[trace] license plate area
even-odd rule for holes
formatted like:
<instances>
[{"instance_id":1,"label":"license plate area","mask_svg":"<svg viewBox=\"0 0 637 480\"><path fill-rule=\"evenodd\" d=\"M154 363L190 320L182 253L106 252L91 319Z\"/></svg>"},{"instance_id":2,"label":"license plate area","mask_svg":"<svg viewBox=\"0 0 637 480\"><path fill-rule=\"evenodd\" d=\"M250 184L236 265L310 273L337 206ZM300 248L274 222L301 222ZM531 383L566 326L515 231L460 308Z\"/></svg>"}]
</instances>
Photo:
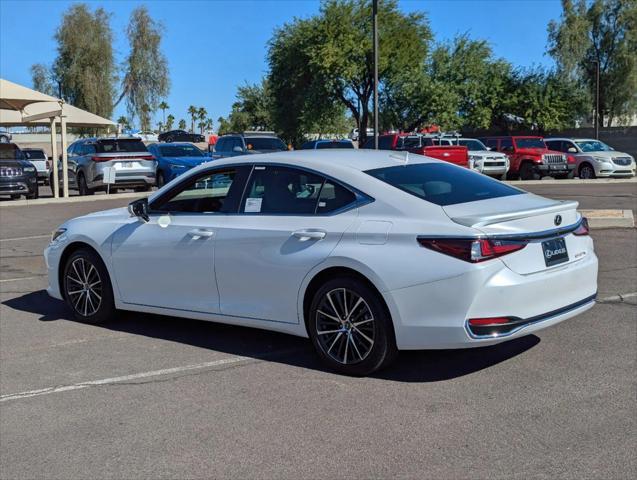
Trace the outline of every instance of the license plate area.
<instances>
[{"instance_id":1,"label":"license plate area","mask_svg":"<svg viewBox=\"0 0 637 480\"><path fill-rule=\"evenodd\" d=\"M122 169L128 169L133 168L133 162L131 161L122 161L124 162L119 162L117 165Z\"/></svg>"},{"instance_id":2,"label":"license plate area","mask_svg":"<svg viewBox=\"0 0 637 480\"><path fill-rule=\"evenodd\" d=\"M556 238L542 242L542 248L546 267L549 267L567 262L569 259L565 239L563 238Z\"/></svg>"}]
</instances>

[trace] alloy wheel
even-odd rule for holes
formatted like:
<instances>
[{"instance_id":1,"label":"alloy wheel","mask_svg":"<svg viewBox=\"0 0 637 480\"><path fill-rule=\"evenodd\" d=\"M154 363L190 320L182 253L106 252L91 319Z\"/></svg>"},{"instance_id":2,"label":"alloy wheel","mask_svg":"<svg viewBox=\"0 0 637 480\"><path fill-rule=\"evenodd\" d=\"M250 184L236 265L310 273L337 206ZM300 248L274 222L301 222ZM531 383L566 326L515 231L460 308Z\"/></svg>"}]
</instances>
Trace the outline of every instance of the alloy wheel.
<instances>
[{"instance_id":1,"label":"alloy wheel","mask_svg":"<svg viewBox=\"0 0 637 480\"><path fill-rule=\"evenodd\" d=\"M364 360L370 353L374 345L375 333L375 319L367 302L358 294L350 289L338 288L325 293L316 310L316 332L319 344L324 353L335 361L345 365L358 363Z\"/></svg>"},{"instance_id":2,"label":"alloy wheel","mask_svg":"<svg viewBox=\"0 0 637 480\"><path fill-rule=\"evenodd\" d=\"M591 179L595 178L595 174L593 168L587 165L584 165L580 170L580 175L579 175L581 179Z\"/></svg>"},{"instance_id":3,"label":"alloy wheel","mask_svg":"<svg viewBox=\"0 0 637 480\"><path fill-rule=\"evenodd\" d=\"M84 317L89 317L98 312L102 301L102 281L96 267L85 258L79 257L74 260L68 269L66 276L66 292L71 304L76 312Z\"/></svg>"}]
</instances>

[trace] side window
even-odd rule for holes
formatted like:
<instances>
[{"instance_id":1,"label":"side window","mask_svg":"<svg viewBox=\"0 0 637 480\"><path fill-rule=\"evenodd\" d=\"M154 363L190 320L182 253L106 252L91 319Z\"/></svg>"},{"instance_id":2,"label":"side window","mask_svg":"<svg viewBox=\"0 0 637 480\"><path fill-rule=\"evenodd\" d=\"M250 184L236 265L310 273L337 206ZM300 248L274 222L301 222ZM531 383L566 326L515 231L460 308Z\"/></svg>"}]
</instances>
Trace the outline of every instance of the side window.
<instances>
[{"instance_id":1,"label":"side window","mask_svg":"<svg viewBox=\"0 0 637 480\"><path fill-rule=\"evenodd\" d=\"M240 211L249 214L294 214L303 215L314 214L317 207L317 200L323 184L324 178L318 175L303 171L284 167L274 167L256 166L248 183L244 199Z\"/></svg>"},{"instance_id":2,"label":"side window","mask_svg":"<svg viewBox=\"0 0 637 480\"><path fill-rule=\"evenodd\" d=\"M512 152L513 150L513 144L511 138L505 138L501 140L500 146L500 150L503 152Z\"/></svg>"},{"instance_id":3,"label":"side window","mask_svg":"<svg viewBox=\"0 0 637 480\"><path fill-rule=\"evenodd\" d=\"M239 188L241 183L238 179L239 169L227 169L204 173L185 182L184 186L166 197L159 199L151 205L151 210L159 212L219 213L236 212L237 199L240 194Z\"/></svg>"},{"instance_id":4,"label":"side window","mask_svg":"<svg viewBox=\"0 0 637 480\"><path fill-rule=\"evenodd\" d=\"M67 156L70 157L77 155L77 151L80 145L78 143L74 143L68 147L67 150Z\"/></svg>"},{"instance_id":5,"label":"side window","mask_svg":"<svg viewBox=\"0 0 637 480\"><path fill-rule=\"evenodd\" d=\"M96 153L96 148L94 144L86 144L83 146L82 155L92 155Z\"/></svg>"},{"instance_id":6,"label":"side window","mask_svg":"<svg viewBox=\"0 0 637 480\"><path fill-rule=\"evenodd\" d=\"M351 204L356 200L356 195L346 188L330 180L326 180L321 190L317 207L316 212L320 214L329 213L338 210Z\"/></svg>"},{"instance_id":7,"label":"side window","mask_svg":"<svg viewBox=\"0 0 637 480\"><path fill-rule=\"evenodd\" d=\"M216 152L220 152L224 151L225 139L226 138L219 138L216 143L214 147L214 149Z\"/></svg>"}]
</instances>

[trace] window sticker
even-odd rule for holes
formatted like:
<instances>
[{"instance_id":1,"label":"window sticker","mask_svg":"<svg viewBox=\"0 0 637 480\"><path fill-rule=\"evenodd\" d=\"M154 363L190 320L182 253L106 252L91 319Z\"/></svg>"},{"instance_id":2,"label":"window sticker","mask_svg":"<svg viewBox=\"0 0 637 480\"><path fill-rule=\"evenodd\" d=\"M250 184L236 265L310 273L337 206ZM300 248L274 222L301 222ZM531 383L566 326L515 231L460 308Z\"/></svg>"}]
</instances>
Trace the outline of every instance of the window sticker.
<instances>
[{"instance_id":1,"label":"window sticker","mask_svg":"<svg viewBox=\"0 0 637 480\"><path fill-rule=\"evenodd\" d=\"M257 213L261 212L262 198L247 198L246 200L244 212L249 213Z\"/></svg>"}]
</instances>

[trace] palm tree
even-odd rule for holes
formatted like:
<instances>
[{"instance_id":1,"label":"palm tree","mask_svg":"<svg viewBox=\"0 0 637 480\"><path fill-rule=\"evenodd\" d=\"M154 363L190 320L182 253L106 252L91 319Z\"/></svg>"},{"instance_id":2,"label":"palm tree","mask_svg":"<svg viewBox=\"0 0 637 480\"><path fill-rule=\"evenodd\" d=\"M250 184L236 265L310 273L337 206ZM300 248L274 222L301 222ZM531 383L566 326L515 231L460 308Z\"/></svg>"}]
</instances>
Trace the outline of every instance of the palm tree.
<instances>
[{"instance_id":1,"label":"palm tree","mask_svg":"<svg viewBox=\"0 0 637 480\"><path fill-rule=\"evenodd\" d=\"M130 126L128 118L124 116L120 116L117 120L117 123L122 126L123 130L125 128L127 128Z\"/></svg>"},{"instance_id":2,"label":"palm tree","mask_svg":"<svg viewBox=\"0 0 637 480\"><path fill-rule=\"evenodd\" d=\"M206 120L205 129L212 132L213 130L214 123L212 119L213 118L209 118Z\"/></svg>"},{"instance_id":3,"label":"palm tree","mask_svg":"<svg viewBox=\"0 0 637 480\"><path fill-rule=\"evenodd\" d=\"M175 117L171 114L169 114L166 120L165 124L166 130L170 131L171 130L173 129L173 125L175 120Z\"/></svg>"},{"instance_id":4,"label":"palm tree","mask_svg":"<svg viewBox=\"0 0 637 480\"><path fill-rule=\"evenodd\" d=\"M198 113L198 109L194 105L190 105L188 109L188 113L191 117L191 133L194 133L195 121L196 116L197 118Z\"/></svg>"},{"instance_id":5,"label":"palm tree","mask_svg":"<svg viewBox=\"0 0 637 480\"><path fill-rule=\"evenodd\" d=\"M207 112L205 108L204 107L200 107L197 112L197 116L199 120L200 133L203 134L203 128L204 128L207 116Z\"/></svg>"},{"instance_id":6,"label":"palm tree","mask_svg":"<svg viewBox=\"0 0 637 480\"><path fill-rule=\"evenodd\" d=\"M181 130L185 130L187 128L187 124L185 120L184 119L180 119L178 124L178 128Z\"/></svg>"},{"instance_id":7,"label":"palm tree","mask_svg":"<svg viewBox=\"0 0 637 480\"><path fill-rule=\"evenodd\" d=\"M159 109L161 109L163 113L163 122L165 125L166 121L165 111L171 107L164 101L162 101L159 105Z\"/></svg>"}]
</instances>

